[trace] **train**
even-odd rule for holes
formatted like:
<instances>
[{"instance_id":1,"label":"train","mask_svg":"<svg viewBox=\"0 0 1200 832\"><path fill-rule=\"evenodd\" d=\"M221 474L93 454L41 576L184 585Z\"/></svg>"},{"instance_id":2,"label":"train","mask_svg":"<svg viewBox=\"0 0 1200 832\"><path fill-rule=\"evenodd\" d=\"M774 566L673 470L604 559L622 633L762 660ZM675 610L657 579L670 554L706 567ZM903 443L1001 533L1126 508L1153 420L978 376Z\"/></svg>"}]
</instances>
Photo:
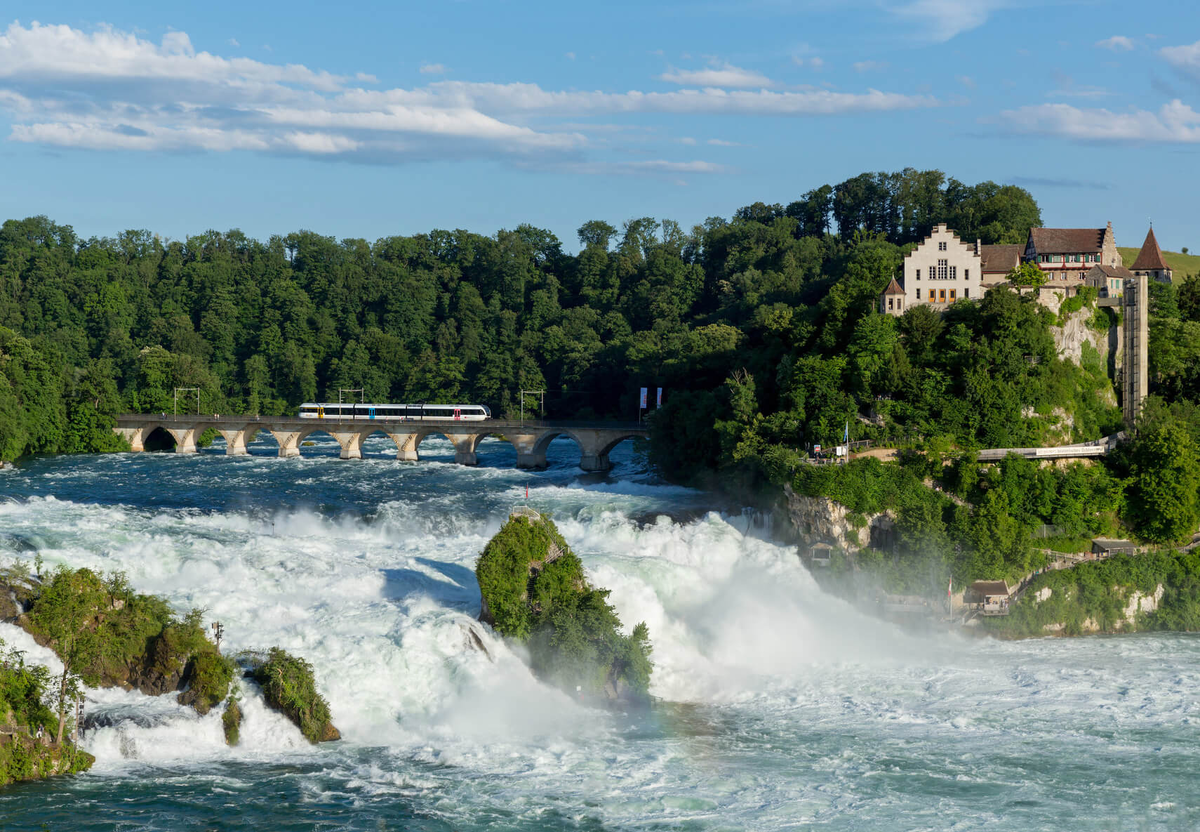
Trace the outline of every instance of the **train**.
<instances>
[{"instance_id":1,"label":"train","mask_svg":"<svg viewBox=\"0 0 1200 832\"><path fill-rule=\"evenodd\" d=\"M421 421L436 420L484 421L492 418L491 410L486 405L472 404L400 404L378 403L303 403L299 409L299 417L307 419L356 420Z\"/></svg>"}]
</instances>

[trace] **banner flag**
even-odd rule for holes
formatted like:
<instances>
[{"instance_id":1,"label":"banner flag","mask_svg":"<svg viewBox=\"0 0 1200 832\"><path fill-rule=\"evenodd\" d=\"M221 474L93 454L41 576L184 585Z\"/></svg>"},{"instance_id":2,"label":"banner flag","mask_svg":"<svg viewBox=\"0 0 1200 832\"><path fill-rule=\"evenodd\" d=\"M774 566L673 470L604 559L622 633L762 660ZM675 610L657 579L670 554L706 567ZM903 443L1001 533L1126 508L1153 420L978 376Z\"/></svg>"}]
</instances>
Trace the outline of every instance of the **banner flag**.
<instances>
[{"instance_id":1,"label":"banner flag","mask_svg":"<svg viewBox=\"0 0 1200 832\"><path fill-rule=\"evenodd\" d=\"M647 406L648 388L642 387L640 390L640 408L644 410Z\"/></svg>"},{"instance_id":2,"label":"banner flag","mask_svg":"<svg viewBox=\"0 0 1200 832\"><path fill-rule=\"evenodd\" d=\"M663 388L659 387L657 390L657 396L656 407L661 408L663 399Z\"/></svg>"}]
</instances>

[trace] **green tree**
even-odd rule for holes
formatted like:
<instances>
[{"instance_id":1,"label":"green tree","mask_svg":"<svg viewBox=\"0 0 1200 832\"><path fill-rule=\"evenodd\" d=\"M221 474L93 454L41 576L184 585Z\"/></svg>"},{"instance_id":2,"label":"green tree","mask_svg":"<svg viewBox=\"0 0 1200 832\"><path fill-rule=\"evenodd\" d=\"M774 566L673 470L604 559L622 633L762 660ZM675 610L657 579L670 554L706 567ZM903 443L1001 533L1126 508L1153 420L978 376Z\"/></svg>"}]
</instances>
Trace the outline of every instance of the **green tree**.
<instances>
[{"instance_id":1,"label":"green tree","mask_svg":"<svg viewBox=\"0 0 1200 832\"><path fill-rule=\"evenodd\" d=\"M1131 449L1131 485L1127 510L1129 522L1143 539L1163 543L1183 541L1191 537L1200 522L1200 460L1197 456L1197 446L1187 431L1175 421L1147 427L1138 433Z\"/></svg>"}]
</instances>

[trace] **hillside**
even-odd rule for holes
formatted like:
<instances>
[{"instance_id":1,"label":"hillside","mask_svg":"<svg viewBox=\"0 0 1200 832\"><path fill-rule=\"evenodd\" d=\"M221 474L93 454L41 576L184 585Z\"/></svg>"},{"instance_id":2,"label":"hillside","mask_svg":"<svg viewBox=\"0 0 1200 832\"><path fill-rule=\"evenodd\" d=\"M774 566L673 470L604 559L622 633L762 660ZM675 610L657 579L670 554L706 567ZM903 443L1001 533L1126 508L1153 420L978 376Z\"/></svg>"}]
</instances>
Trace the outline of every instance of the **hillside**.
<instances>
[{"instance_id":1,"label":"hillside","mask_svg":"<svg viewBox=\"0 0 1200 832\"><path fill-rule=\"evenodd\" d=\"M1200 274L1200 255L1172 252L1163 250L1164 258L1173 271L1174 284L1180 284L1188 274ZM1139 253L1141 247L1117 247L1127 268L1134 263Z\"/></svg>"}]
</instances>

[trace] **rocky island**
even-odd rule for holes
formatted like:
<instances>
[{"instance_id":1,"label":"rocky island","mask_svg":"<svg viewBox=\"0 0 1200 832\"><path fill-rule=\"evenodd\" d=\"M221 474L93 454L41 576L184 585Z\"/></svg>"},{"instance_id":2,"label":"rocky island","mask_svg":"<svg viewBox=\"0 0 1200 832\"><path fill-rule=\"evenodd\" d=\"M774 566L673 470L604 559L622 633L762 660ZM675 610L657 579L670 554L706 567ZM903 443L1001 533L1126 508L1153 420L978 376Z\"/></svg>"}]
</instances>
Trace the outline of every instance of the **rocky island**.
<instances>
[{"instance_id":1,"label":"rocky island","mask_svg":"<svg viewBox=\"0 0 1200 832\"><path fill-rule=\"evenodd\" d=\"M549 518L531 509L518 509L488 543L477 562L476 573L482 596L480 619L502 635L528 647L531 668L537 677L583 700L602 703L647 704L651 671L649 631L643 622L635 626L630 635L621 635L621 622L607 599L610 590L593 588L586 579L582 564Z\"/></svg>"}]
</instances>

